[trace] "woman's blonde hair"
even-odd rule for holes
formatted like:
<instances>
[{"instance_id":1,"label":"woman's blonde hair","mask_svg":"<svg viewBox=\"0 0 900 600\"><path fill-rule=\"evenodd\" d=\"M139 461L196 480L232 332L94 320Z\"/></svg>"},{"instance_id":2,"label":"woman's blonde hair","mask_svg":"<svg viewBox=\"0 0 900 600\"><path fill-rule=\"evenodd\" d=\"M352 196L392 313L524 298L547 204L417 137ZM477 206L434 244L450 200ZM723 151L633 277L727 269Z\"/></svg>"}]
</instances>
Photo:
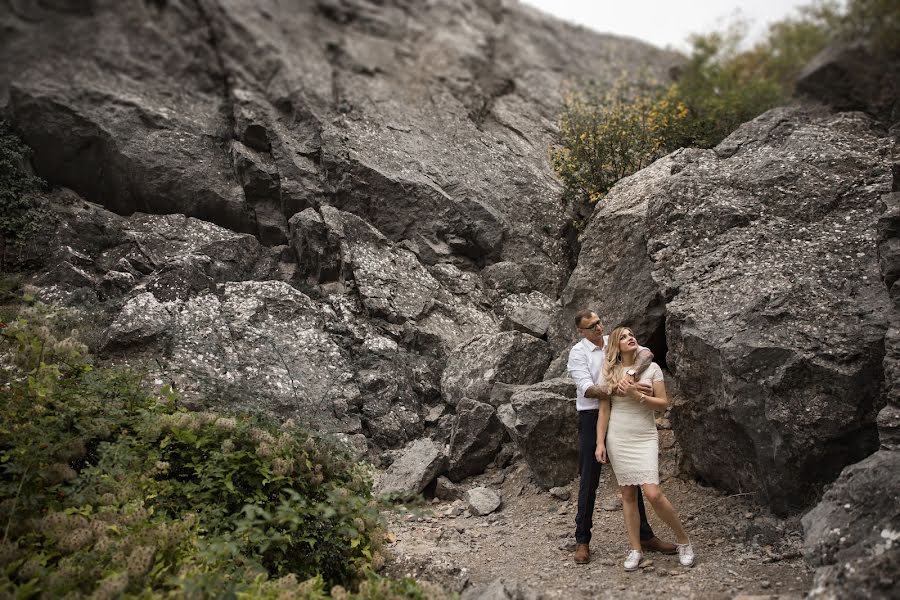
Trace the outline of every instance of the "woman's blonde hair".
<instances>
[{"instance_id":1,"label":"woman's blonde hair","mask_svg":"<svg viewBox=\"0 0 900 600\"><path fill-rule=\"evenodd\" d=\"M610 389L614 389L623 378L624 369L621 363L620 345L619 343L622 333L627 331L633 334L633 331L628 327L620 326L613 329L609 336L605 354L605 361L603 367L603 378Z\"/></svg>"}]
</instances>

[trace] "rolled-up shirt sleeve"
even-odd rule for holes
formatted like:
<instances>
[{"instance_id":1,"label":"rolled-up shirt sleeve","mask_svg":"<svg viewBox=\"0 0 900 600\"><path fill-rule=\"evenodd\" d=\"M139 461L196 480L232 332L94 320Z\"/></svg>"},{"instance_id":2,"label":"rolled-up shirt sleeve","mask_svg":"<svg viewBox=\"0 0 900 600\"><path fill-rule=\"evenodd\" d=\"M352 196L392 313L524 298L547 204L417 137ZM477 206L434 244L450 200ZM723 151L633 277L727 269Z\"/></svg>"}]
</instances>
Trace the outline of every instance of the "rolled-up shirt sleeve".
<instances>
[{"instance_id":1,"label":"rolled-up shirt sleeve","mask_svg":"<svg viewBox=\"0 0 900 600\"><path fill-rule=\"evenodd\" d=\"M570 376L574 381L578 390L578 395L584 398L586 390L594 384L591 373L588 358L580 347L576 346L570 350L567 367Z\"/></svg>"}]
</instances>

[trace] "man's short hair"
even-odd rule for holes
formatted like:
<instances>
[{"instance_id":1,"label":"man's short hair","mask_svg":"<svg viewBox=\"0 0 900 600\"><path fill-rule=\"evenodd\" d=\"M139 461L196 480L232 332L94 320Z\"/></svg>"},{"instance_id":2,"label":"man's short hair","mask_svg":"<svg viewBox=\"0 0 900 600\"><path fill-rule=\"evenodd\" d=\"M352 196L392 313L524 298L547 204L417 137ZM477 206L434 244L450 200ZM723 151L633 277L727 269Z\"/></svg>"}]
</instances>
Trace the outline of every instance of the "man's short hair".
<instances>
[{"instance_id":1,"label":"man's short hair","mask_svg":"<svg viewBox=\"0 0 900 600\"><path fill-rule=\"evenodd\" d=\"M584 309L579 311L575 315L575 323L576 327L580 327L582 321L591 317L591 316L596 314L596 312L590 309Z\"/></svg>"}]
</instances>

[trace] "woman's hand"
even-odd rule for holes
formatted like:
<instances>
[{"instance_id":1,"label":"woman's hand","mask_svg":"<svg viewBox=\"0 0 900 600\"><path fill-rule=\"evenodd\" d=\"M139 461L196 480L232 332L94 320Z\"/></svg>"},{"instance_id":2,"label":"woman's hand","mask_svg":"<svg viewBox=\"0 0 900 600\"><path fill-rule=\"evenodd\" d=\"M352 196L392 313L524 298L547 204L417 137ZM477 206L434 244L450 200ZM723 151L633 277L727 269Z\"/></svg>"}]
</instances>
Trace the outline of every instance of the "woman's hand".
<instances>
[{"instance_id":1,"label":"woman's hand","mask_svg":"<svg viewBox=\"0 0 900 600\"><path fill-rule=\"evenodd\" d=\"M618 385L617 394L628 397L634 400L638 400L642 393L638 387L634 382L624 379Z\"/></svg>"},{"instance_id":2,"label":"woman's hand","mask_svg":"<svg viewBox=\"0 0 900 600\"><path fill-rule=\"evenodd\" d=\"M606 448L604 443L598 443L596 447L595 456L598 462L603 464L607 464L607 453Z\"/></svg>"}]
</instances>

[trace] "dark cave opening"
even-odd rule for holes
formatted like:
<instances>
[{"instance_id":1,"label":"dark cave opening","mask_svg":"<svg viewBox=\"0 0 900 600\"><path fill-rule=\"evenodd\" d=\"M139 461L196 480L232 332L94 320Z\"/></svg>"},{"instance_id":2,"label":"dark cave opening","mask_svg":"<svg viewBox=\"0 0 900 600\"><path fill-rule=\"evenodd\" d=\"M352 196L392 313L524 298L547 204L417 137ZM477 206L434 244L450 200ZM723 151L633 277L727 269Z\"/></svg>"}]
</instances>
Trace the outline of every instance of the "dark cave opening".
<instances>
[{"instance_id":1,"label":"dark cave opening","mask_svg":"<svg viewBox=\"0 0 900 600\"><path fill-rule=\"evenodd\" d=\"M646 340L640 342L652 351L654 355L654 360L661 368L666 369L667 365L666 316L664 311L658 324Z\"/></svg>"}]
</instances>

